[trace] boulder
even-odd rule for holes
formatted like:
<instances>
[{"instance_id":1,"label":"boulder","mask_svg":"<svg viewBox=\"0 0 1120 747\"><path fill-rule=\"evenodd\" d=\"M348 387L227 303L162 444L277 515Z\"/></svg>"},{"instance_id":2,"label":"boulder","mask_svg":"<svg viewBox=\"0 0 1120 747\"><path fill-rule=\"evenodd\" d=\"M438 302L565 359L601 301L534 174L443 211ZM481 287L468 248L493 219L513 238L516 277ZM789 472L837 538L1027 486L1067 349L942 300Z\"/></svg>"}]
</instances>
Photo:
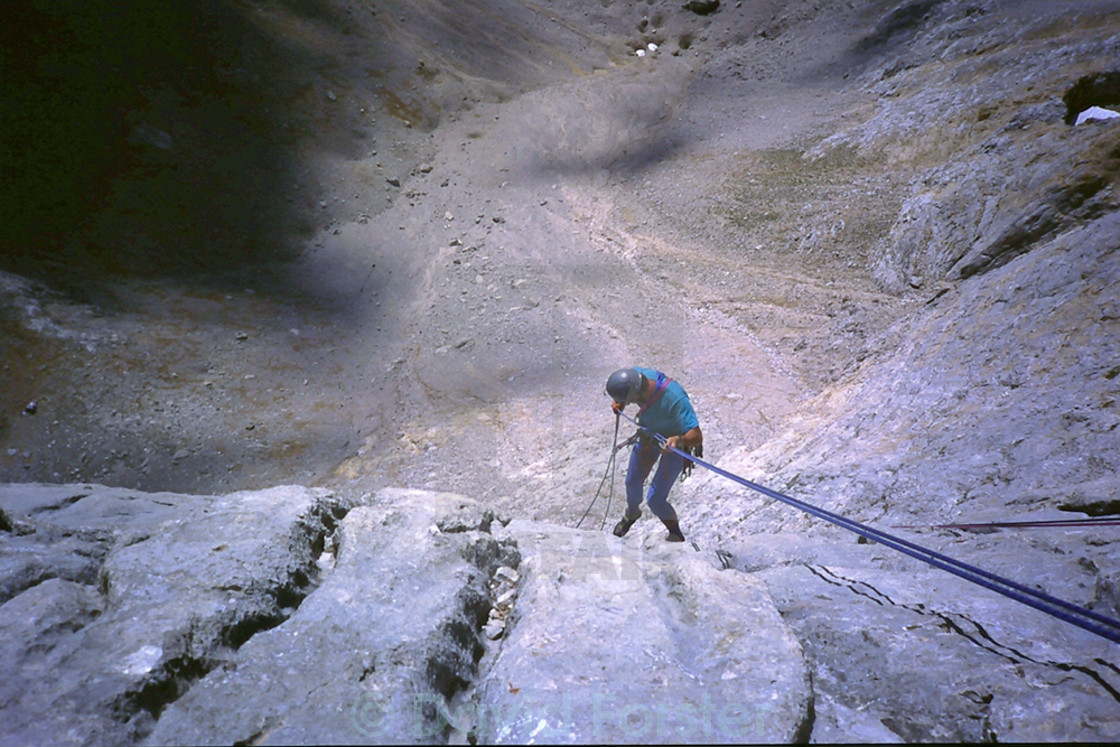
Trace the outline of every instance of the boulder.
<instances>
[{"instance_id":1,"label":"boulder","mask_svg":"<svg viewBox=\"0 0 1120 747\"><path fill-rule=\"evenodd\" d=\"M713 13L718 10L720 4L719 0L689 0L681 6L686 10L690 11L699 15L708 15Z\"/></svg>"}]
</instances>

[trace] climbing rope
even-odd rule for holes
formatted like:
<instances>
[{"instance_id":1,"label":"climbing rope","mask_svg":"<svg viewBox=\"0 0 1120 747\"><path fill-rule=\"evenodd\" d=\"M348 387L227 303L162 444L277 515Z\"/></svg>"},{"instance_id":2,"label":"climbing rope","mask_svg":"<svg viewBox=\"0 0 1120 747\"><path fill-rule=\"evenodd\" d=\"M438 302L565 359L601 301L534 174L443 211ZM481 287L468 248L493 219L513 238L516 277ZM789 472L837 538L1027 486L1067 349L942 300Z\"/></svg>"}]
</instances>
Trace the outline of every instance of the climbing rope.
<instances>
[{"instance_id":1,"label":"climbing rope","mask_svg":"<svg viewBox=\"0 0 1120 747\"><path fill-rule=\"evenodd\" d=\"M1074 528L1109 526L1120 526L1120 519L1111 517L1094 517L1090 518L1020 521L923 525L894 525L894 528L907 529L954 529L963 530L1013 528L1049 528L1053 527Z\"/></svg>"},{"instance_id":2,"label":"climbing rope","mask_svg":"<svg viewBox=\"0 0 1120 747\"><path fill-rule=\"evenodd\" d=\"M606 509L600 526L600 530L604 529L610 513L610 507L613 495L617 462L616 458L618 451L634 443L637 438L637 434L619 445L618 440L619 418L616 413L614 436L611 453L606 470L593 499L576 525L577 530L586 518L597 501L604 485L609 477L610 481Z\"/></svg>"},{"instance_id":3,"label":"climbing rope","mask_svg":"<svg viewBox=\"0 0 1120 747\"><path fill-rule=\"evenodd\" d=\"M755 491L910 556L1089 631L1116 643L1120 643L1120 621L1116 620L986 571L903 539L776 491L724 470L706 461L667 444L667 438L641 425L624 413L619 414L658 441L663 448L674 452L717 474Z\"/></svg>"}]
</instances>

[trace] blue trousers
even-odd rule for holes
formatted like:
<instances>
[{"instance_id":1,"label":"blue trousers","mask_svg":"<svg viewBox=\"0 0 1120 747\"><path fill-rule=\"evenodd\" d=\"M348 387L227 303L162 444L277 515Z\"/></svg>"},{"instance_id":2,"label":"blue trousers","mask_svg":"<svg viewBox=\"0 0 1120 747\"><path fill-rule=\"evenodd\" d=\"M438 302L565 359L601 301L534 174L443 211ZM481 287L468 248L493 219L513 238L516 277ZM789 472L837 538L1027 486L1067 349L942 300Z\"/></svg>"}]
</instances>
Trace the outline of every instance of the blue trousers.
<instances>
[{"instance_id":1,"label":"blue trousers","mask_svg":"<svg viewBox=\"0 0 1120 747\"><path fill-rule=\"evenodd\" d=\"M643 489L646 479L656 462L658 466L645 497L651 510L660 520L677 520L677 514L668 501L668 495L673 484L682 472L685 460L681 455L671 452L662 454L659 446L655 441L638 440L631 454L626 478L627 516L632 517L638 516L643 498Z\"/></svg>"}]
</instances>

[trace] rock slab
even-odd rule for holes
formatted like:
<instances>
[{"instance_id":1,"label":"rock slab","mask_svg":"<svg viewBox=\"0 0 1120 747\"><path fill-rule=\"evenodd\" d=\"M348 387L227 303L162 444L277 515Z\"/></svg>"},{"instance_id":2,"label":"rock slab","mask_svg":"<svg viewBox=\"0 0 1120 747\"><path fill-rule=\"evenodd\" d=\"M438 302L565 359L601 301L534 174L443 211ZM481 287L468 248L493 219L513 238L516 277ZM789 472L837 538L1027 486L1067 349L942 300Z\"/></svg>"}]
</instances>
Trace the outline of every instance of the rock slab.
<instances>
[{"instance_id":1,"label":"rock slab","mask_svg":"<svg viewBox=\"0 0 1120 747\"><path fill-rule=\"evenodd\" d=\"M467 683L483 650L479 632L490 608L488 585L492 575L509 553L488 531L493 516L477 503L461 496L405 490L379 491L373 506L358 506L340 524L336 564L332 573L283 624L254 637L241 649L235 663L212 672L167 711L148 740L148 744L377 744L389 742L429 742L443 737L445 728L438 717L438 705Z\"/></svg>"},{"instance_id":2,"label":"rock slab","mask_svg":"<svg viewBox=\"0 0 1120 747\"><path fill-rule=\"evenodd\" d=\"M585 743L786 742L807 740L812 720L812 697L808 668L798 641L782 621L764 584L744 574L720 571L690 545L666 544L661 527L636 528L624 539L545 524L514 521L508 527L523 555L521 586L503 646L468 703L461 704L459 726L480 743Z\"/></svg>"},{"instance_id":3,"label":"rock slab","mask_svg":"<svg viewBox=\"0 0 1120 747\"><path fill-rule=\"evenodd\" d=\"M346 506L328 491L289 486L213 497L149 494L98 486L3 485L3 508L23 534L3 534L4 589L13 594L0 608L0 628L4 675L0 690L0 741L3 745L133 743L148 733L166 705L257 631L282 621L315 583L315 551Z\"/></svg>"}]
</instances>

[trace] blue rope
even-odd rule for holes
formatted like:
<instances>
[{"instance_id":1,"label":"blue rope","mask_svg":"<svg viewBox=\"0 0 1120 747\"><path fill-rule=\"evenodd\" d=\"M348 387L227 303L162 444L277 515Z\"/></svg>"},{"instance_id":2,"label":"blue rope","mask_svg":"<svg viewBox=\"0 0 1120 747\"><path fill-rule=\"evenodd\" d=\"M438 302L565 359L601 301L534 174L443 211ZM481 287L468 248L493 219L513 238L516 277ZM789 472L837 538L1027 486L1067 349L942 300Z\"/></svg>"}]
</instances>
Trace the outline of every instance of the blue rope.
<instances>
[{"instance_id":1,"label":"blue rope","mask_svg":"<svg viewBox=\"0 0 1120 747\"><path fill-rule=\"evenodd\" d=\"M729 472L679 449L667 447L672 451L732 481L898 551L1089 631L1116 643L1120 643L1120 621L1108 617L1036 590L908 541L771 489ZM662 447L666 447L667 438L641 425L624 413L620 414L659 442Z\"/></svg>"}]
</instances>

